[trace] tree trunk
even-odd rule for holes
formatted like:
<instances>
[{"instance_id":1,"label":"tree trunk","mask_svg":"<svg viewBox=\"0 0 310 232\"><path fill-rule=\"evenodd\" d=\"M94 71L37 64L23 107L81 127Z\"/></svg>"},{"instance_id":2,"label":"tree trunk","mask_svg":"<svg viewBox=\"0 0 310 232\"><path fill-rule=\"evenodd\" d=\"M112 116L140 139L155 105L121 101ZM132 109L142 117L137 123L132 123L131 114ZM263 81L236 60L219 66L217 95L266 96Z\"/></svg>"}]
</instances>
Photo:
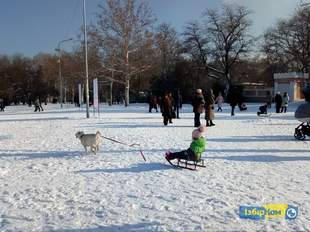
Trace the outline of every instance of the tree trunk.
<instances>
[{"instance_id":1,"label":"tree trunk","mask_svg":"<svg viewBox=\"0 0 310 232\"><path fill-rule=\"evenodd\" d=\"M227 95L230 89L232 83L231 82L231 78L229 73L228 73L226 74L225 75L226 79L226 83L224 92L224 96L227 97Z\"/></svg>"},{"instance_id":2,"label":"tree trunk","mask_svg":"<svg viewBox=\"0 0 310 232\"><path fill-rule=\"evenodd\" d=\"M113 81L111 81L110 84L110 96L109 105L112 106L113 102Z\"/></svg>"},{"instance_id":3,"label":"tree trunk","mask_svg":"<svg viewBox=\"0 0 310 232\"><path fill-rule=\"evenodd\" d=\"M71 94L72 92L71 97L71 101L74 105L75 103L75 91L74 87L72 87L72 91Z\"/></svg>"},{"instance_id":4,"label":"tree trunk","mask_svg":"<svg viewBox=\"0 0 310 232\"><path fill-rule=\"evenodd\" d=\"M65 84L64 89L64 102L66 105L67 101L67 88Z\"/></svg>"},{"instance_id":5,"label":"tree trunk","mask_svg":"<svg viewBox=\"0 0 310 232\"><path fill-rule=\"evenodd\" d=\"M129 78L126 78L125 85L125 106L127 107L129 104L129 96L130 82Z\"/></svg>"}]
</instances>

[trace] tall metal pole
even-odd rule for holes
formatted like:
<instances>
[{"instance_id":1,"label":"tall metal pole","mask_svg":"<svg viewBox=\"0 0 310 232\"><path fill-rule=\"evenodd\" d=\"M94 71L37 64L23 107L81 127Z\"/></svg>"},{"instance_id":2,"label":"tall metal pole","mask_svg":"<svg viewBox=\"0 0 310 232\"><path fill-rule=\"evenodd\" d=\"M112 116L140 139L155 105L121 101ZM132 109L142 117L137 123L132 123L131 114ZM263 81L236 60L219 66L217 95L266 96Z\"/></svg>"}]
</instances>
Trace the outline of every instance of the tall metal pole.
<instances>
[{"instance_id":1,"label":"tall metal pole","mask_svg":"<svg viewBox=\"0 0 310 232\"><path fill-rule=\"evenodd\" d=\"M59 52L59 57L58 61L59 65L59 83L60 99L60 104L62 109L63 105L63 81L61 69L61 44L65 42L73 40L73 38L69 38L69 39L62 40L58 42L57 50L56 48L55 50Z\"/></svg>"},{"instance_id":2,"label":"tall metal pole","mask_svg":"<svg viewBox=\"0 0 310 232\"><path fill-rule=\"evenodd\" d=\"M62 109L63 106L63 96L62 91L63 93L62 88L62 81L61 66L61 57L60 42L58 45L59 59L58 58L59 67L59 83L60 99L60 105Z\"/></svg>"},{"instance_id":3,"label":"tall metal pole","mask_svg":"<svg viewBox=\"0 0 310 232\"><path fill-rule=\"evenodd\" d=\"M85 75L86 73L85 79L85 83L86 101L86 117L89 118L89 88L88 71L88 65L87 48L87 36L86 19L86 5L85 0L83 0L83 10L84 28L84 40L85 58Z\"/></svg>"}]
</instances>

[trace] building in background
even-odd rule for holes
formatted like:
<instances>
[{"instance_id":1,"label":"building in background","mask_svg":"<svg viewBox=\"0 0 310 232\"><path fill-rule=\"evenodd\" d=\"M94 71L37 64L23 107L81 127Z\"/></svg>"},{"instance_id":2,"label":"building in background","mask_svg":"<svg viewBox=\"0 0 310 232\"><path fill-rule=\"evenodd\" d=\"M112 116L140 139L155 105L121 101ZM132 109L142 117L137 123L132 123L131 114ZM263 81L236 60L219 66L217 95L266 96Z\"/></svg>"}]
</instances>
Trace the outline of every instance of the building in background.
<instances>
[{"instance_id":1,"label":"building in background","mask_svg":"<svg viewBox=\"0 0 310 232\"><path fill-rule=\"evenodd\" d=\"M248 102L267 102L270 97L273 93L273 88L268 86L264 83L245 82L240 84L242 86L243 92L243 96L245 101Z\"/></svg>"},{"instance_id":2,"label":"building in background","mask_svg":"<svg viewBox=\"0 0 310 232\"><path fill-rule=\"evenodd\" d=\"M290 73L275 73L274 76L274 95L278 92L280 92L282 96L284 92L287 92L290 98L290 101L298 101L304 99L304 97L302 93L302 89L307 86L308 82L310 81L308 73L288 72Z\"/></svg>"}]
</instances>

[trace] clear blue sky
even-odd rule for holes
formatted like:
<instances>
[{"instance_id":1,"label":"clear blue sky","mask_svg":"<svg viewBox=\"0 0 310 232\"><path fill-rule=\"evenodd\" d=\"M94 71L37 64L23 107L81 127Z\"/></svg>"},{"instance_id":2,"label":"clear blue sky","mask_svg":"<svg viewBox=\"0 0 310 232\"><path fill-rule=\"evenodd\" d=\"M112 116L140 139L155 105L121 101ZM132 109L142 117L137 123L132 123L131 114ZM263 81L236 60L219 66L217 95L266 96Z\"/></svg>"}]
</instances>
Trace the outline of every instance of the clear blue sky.
<instances>
[{"instance_id":1,"label":"clear blue sky","mask_svg":"<svg viewBox=\"0 0 310 232\"><path fill-rule=\"evenodd\" d=\"M57 45L58 41L72 37L76 37L82 24L82 0L1 0L0 7L0 54L4 54L11 55L15 53L20 53L26 56L33 56L40 52L53 53ZM299 2L298 0L148 0L149 3L157 19L157 23L165 22L169 23L176 28L180 33L185 23L191 20L201 18L201 13L207 8L217 8L221 2L246 5L253 13L251 17L253 21L253 33L257 35L261 34L264 30L275 23L277 19L287 17L293 14L294 10ZM98 8L98 3L104 3L105 0L86 0L87 8L87 22L96 22L95 13ZM67 42L63 47L69 50L73 47L73 42Z\"/></svg>"}]
</instances>

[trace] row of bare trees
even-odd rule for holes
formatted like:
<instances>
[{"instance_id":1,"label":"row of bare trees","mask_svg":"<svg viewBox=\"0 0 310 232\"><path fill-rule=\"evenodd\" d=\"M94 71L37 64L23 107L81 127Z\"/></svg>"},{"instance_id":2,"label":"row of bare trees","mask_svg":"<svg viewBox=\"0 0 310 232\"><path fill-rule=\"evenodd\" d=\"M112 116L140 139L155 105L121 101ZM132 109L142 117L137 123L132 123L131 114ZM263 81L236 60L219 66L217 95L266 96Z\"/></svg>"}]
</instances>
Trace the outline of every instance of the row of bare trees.
<instances>
[{"instance_id":1,"label":"row of bare trees","mask_svg":"<svg viewBox=\"0 0 310 232\"><path fill-rule=\"evenodd\" d=\"M297 9L292 17L280 21L263 35L262 47L258 47L258 38L254 38L250 33L252 23L249 17L251 12L243 6L223 5L219 10L204 10L200 21L193 21L186 24L182 33L178 34L171 25L164 23L157 26L155 16L146 1L130 0L108 0L103 4L98 6L97 22L88 28L89 42L89 78L98 78L114 84L114 93L122 92L125 98L125 105L129 104L130 94L136 94L141 91L150 90L158 94L166 88L176 88L181 89L185 100L191 95L193 89L197 87L206 88L216 84L220 84L225 91L234 83L245 81L264 82L272 85L272 73L282 71L309 71L310 47L310 9L306 7ZM0 57L0 94L16 100L33 98L35 96L46 97L55 97L59 94L58 57L52 54L40 54L32 59L16 56L10 57L4 56ZM66 100L74 101L77 93L77 84L83 82L84 73L83 68L83 42L71 52L62 52L61 58L64 79Z\"/></svg>"},{"instance_id":2,"label":"row of bare trees","mask_svg":"<svg viewBox=\"0 0 310 232\"><path fill-rule=\"evenodd\" d=\"M146 2L140 2L133 0L108 0L106 4L99 6L101 10L98 14L98 20L97 24L92 26L90 32L92 44L96 47L100 55L102 63L102 71L109 70L118 73L117 80L124 84L125 88L125 96L126 106L129 102L130 82L132 78L142 74L147 78L147 72L159 77L163 80L167 80L175 71L176 63L188 58L192 64L192 68L200 76L215 78L219 80L224 79L228 86L232 83L231 71L235 63L247 53L253 42L253 38L248 34L251 23L248 18L249 12L246 8L223 5L222 11L210 10L206 11L203 15L203 23L192 22L187 25L181 41L174 28L167 24L163 23L155 30L153 30L155 19L150 8Z\"/></svg>"},{"instance_id":3,"label":"row of bare trees","mask_svg":"<svg viewBox=\"0 0 310 232\"><path fill-rule=\"evenodd\" d=\"M290 18L281 20L272 28L267 31L264 36L264 44L263 49L267 57L269 63L273 65L275 70L282 71L291 70L303 72L309 72L310 64L310 7L303 7L297 9L296 13Z\"/></svg>"}]
</instances>

